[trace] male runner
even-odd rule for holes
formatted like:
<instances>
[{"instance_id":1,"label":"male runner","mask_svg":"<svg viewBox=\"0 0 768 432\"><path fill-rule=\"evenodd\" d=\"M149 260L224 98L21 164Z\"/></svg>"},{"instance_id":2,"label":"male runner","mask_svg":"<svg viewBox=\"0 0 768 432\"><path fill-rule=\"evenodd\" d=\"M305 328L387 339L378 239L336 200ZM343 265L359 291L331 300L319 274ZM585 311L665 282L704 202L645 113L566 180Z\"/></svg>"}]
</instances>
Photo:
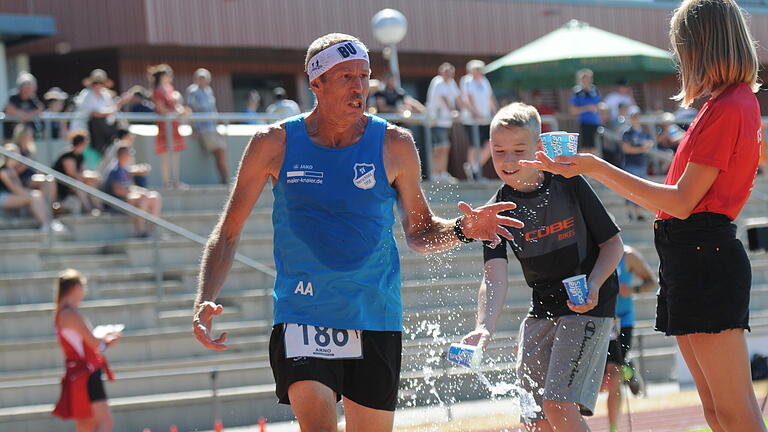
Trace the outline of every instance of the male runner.
<instances>
[{"instance_id":1,"label":"male runner","mask_svg":"<svg viewBox=\"0 0 768 432\"><path fill-rule=\"evenodd\" d=\"M222 312L222 306L214 303L231 266L241 230L268 179L273 185L274 256L277 273L274 289L274 326L270 343L270 358L280 403L290 403L303 431L337 431L335 403L344 398L347 431L392 431L401 360L402 306L400 296L399 255L392 232L394 202L398 203L409 248L424 254L448 250L476 238L498 244L502 237L512 238L503 225L520 228L522 222L496 214L515 207L514 203L499 203L474 209L464 202L458 205L464 215L450 221L433 216L420 187L420 165L412 136L405 130L365 113L370 69L367 49L357 38L342 34L329 34L314 41L308 48L305 65L317 103L312 111L265 127L255 134L243 156L235 186L221 218L211 234L203 255L194 320L195 335L202 344L213 349L225 349L226 332L217 338L210 335L212 317Z\"/></svg>"}]
</instances>

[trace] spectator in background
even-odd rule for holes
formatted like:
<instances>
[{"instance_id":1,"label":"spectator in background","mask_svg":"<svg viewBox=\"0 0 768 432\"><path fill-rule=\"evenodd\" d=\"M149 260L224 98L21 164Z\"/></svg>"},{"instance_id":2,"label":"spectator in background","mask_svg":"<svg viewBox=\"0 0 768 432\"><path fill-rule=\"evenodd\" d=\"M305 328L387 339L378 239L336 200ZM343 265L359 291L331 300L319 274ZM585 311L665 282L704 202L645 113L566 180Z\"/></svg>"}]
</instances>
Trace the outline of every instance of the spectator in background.
<instances>
[{"instance_id":1,"label":"spectator in background","mask_svg":"<svg viewBox=\"0 0 768 432\"><path fill-rule=\"evenodd\" d=\"M286 92L284 88L280 87L277 87L272 91L275 98L275 102L269 105L266 110L267 113L275 115L282 119L300 114L301 110L296 102L286 98Z\"/></svg>"},{"instance_id":2,"label":"spectator in background","mask_svg":"<svg viewBox=\"0 0 768 432\"><path fill-rule=\"evenodd\" d=\"M220 179L221 184L228 184L229 178L226 156L226 142L216 129L216 123L212 121L198 121L192 123L193 135L193 139L197 140L202 147L214 156ZM216 100L211 87L210 88L211 74L206 68L200 68L195 71L193 78L194 82L186 89L186 104L191 111L197 113L202 113L213 114L217 113Z\"/></svg>"},{"instance_id":3,"label":"spectator in background","mask_svg":"<svg viewBox=\"0 0 768 432\"><path fill-rule=\"evenodd\" d=\"M130 167L133 163L133 149L128 146L120 146L116 152L116 160L108 167L106 176L102 184L102 191L125 201L141 210L149 213L154 216L160 216L161 200L159 193L136 185L132 176L129 171ZM153 228L153 224L146 228L144 219L134 216L133 220L136 236L140 238L149 237Z\"/></svg>"},{"instance_id":4,"label":"spectator in background","mask_svg":"<svg viewBox=\"0 0 768 432\"><path fill-rule=\"evenodd\" d=\"M116 329L102 333L95 330L78 309L86 293L86 279L78 270L68 269L59 274L55 300L56 311L54 318L54 325L58 341L65 358L65 374L62 380L61 395L52 414L66 420L71 419L76 421L76 432L112 432L113 420L101 376L105 372L109 380L113 381L114 377L102 352L117 342L122 336L121 331Z\"/></svg>"},{"instance_id":5,"label":"spectator in background","mask_svg":"<svg viewBox=\"0 0 768 432\"><path fill-rule=\"evenodd\" d=\"M548 105L544 102L542 91L537 89L532 91L531 98L531 104L539 112L540 116L548 115L553 116L556 114L556 110L552 107ZM550 132L552 129L548 123L542 121L542 133Z\"/></svg>"},{"instance_id":6,"label":"spectator in background","mask_svg":"<svg viewBox=\"0 0 768 432\"><path fill-rule=\"evenodd\" d=\"M108 175L108 171L113 163L117 160L117 152L118 148L126 146L133 149L134 136L128 129L118 129L115 141L108 148L97 169L100 178L105 179ZM146 187L147 183L146 175L151 171L151 165L147 163L135 163L129 166L128 171L133 177L134 182L137 186Z\"/></svg>"},{"instance_id":7,"label":"spectator in background","mask_svg":"<svg viewBox=\"0 0 768 432\"><path fill-rule=\"evenodd\" d=\"M159 64L148 69L153 89L152 98L157 113L163 115L169 115L182 116L188 113L180 101L181 97L172 85L173 79L173 70L168 64ZM179 122L175 119L171 124L173 157L169 161L166 122L162 121L158 122L158 133L156 139L156 154L160 155L162 159L161 171L164 187L171 188L186 187L179 180L180 176L179 169L180 152L186 149L185 141L178 131Z\"/></svg>"},{"instance_id":8,"label":"spectator in background","mask_svg":"<svg viewBox=\"0 0 768 432\"><path fill-rule=\"evenodd\" d=\"M605 102L599 102L598 107L601 122L604 125L603 132L598 138L602 144L602 150L603 158L610 163L618 167L623 166L623 153L621 147L622 142L621 137L622 134L617 132L613 127L613 123L611 117L610 109Z\"/></svg>"},{"instance_id":9,"label":"spectator in background","mask_svg":"<svg viewBox=\"0 0 768 432\"><path fill-rule=\"evenodd\" d=\"M65 111L65 103L68 97L67 93L62 91L59 87L53 87L44 94L43 98L47 105L44 113L59 114ZM67 136L68 133L66 121L51 121L50 139L59 139Z\"/></svg>"},{"instance_id":10,"label":"spectator in background","mask_svg":"<svg viewBox=\"0 0 768 432\"><path fill-rule=\"evenodd\" d=\"M652 138L643 128L641 124L641 114L639 109L635 105L630 111L630 127L624 133L622 137L622 150L624 154L624 170L638 177L647 178L648 162L647 153L653 148L654 142ZM640 211L637 203L626 199L627 215L630 221L635 219L639 221L645 220L643 215Z\"/></svg>"},{"instance_id":11,"label":"spectator in background","mask_svg":"<svg viewBox=\"0 0 768 432\"><path fill-rule=\"evenodd\" d=\"M111 89L114 83L103 69L95 69L83 81L84 88L75 99L76 110L80 119L73 121L72 130L85 129L86 121L92 147L101 155L113 140L118 126L114 115L119 111L120 107L115 101L115 94Z\"/></svg>"},{"instance_id":12,"label":"spectator in background","mask_svg":"<svg viewBox=\"0 0 768 432\"><path fill-rule=\"evenodd\" d=\"M27 208L35 219L40 223L41 230L45 232L52 230L58 232L64 230L63 224L55 220L50 222L47 208L47 204L43 195L39 190L33 190L24 187L19 177L18 173L19 169L22 165L12 158L5 158L0 167L0 208L8 210ZM20 154L19 148L15 144L9 143L4 145L5 150L15 153Z\"/></svg>"},{"instance_id":13,"label":"spectator in background","mask_svg":"<svg viewBox=\"0 0 768 432\"><path fill-rule=\"evenodd\" d=\"M411 97L403 88L398 86L393 75L387 74L384 78L384 87L379 89L373 93L376 108L379 113L402 113L406 110L413 112L425 112L425 107L419 101Z\"/></svg>"},{"instance_id":14,"label":"spectator in background","mask_svg":"<svg viewBox=\"0 0 768 432\"><path fill-rule=\"evenodd\" d=\"M610 109L611 120L616 119L619 115L619 105L623 104L630 108L637 105L633 95L633 90L626 79L622 78L616 82L617 89L609 94L603 99Z\"/></svg>"},{"instance_id":15,"label":"spectator in background","mask_svg":"<svg viewBox=\"0 0 768 432\"><path fill-rule=\"evenodd\" d=\"M576 82L571 99L571 114L578 115L578 119L580 127L580 134L579 139L580 143L579 150L581 152L596 153L595 145L598 128L601 124L597 104L602 101L600 95L597 89L593 84L593 72L589 69L580 69L576 75Z\"/></svg>"},{"instance_id":16,"label":"spectator in background","mask_svg":"<svg viewBox=\"0 0 768 432\"><path fill-rule=\"evenodd\" d=\"M659 116L659 122L656 131L656 144L657 150L664 153L668 156L668 160L662 160L658 159L654 160L652 166L653 174L657 175L666 174L678 147L685 135L685 131L676 124L674 114L667 112Z\"/></svg>"},{"instance_id":17,"label":"spectator in background","mask_svg":"<svg viewBox=\"0 0 768 432\"><path fill-rule=\"evenodd\" d=\"M20 117L24 123L33 129L33 133L37 134L42 131L42 124L37 117L44 111L44 105L38 98L36 94L37 88L37 80L33 75L27 72L20 72L16 81L16 89L10 96L8 101L4 109L4 113L8 116L15 117ZM12 121L4 122L4 138L11 138L15 127L17 123Z\"/></svg>"},{"instance_id":18,"label":"spectator in background","mask_svg":"<svg viewBox=\"0 0 768 432\"><path fill-rule=\"evenodd\" d=\"M261 103L261 96L257 90L253 90L249 92L246 102L246 106L243 112L247 114L256 114L260 112L259 110ZM252 124L256 124L257 121L246 122Z\"/></svg>"},{"instance_id":19,"label":"spectator in background","mask_svg":"<svg viewBox=\"0 0 768 432\"><path fill-rule=\"evenodd\" d=\"M460 88L462 93L463 105L461 112L461 121L470 140L470 145L467 152L467 161L464 165L464 170L468 180L483 180L482 168L490 157L490 122L498 108L498 104L490 83L484 73L485 63L480 60L472 60L466 64L467 75L460 79Z\"/></svg>"},{"instance_id":20,"label":"spectator in background","mask_svg":"<svg viewBox=\"0 0 768 432\"><path fill-rule=\"evenodd\" d=\"M636 322L634 307L633 295L653 291L658 287L658 281L652 269L639 251L628 245L624 245L624 253L616 271L620 285L616 308L616 320L619 328L614 333L609 344L605 373L603 377L602 390L608 391L607 409L608 407L609 432L618 432L618 424L622 409L622 393L621 384L626 381L632 393L637 396L643 391L643 381L639 373L627 355L631 348L633 330ZM640 284L634 284L635 277L640 280Z\"/></svg>"},{"instance_id":21,"label":"spectator in background","mask_svg":"<svg viewBox=\"0 0 768 432\"><path fill-rule=\"evenodd\" d=\"M88 145L88 136L83 132L76 132L71 137L71 147L65 152L59 156L52 166L53 169L66 175L74 179L93 186L97 185L97 178L94 174L86 175L84 168L84 158L83 153L86 149ZM65 209L74 214L80 214L84 212L90 212L94 209L101 209L100 202L79 189L74 189L60 182L57 182L53 198L55 208Z\"/></svg>"},{"instance_id":22,"label":"spectator in background","mask_svg":"<svg viewBox=\"0 0 768 432\"><path fill-rule=\"evenodd\" d=\"M659 149L671 151L674 155L686 132L675 123L675 117L673 113L666 112L660 116L656 139Z\"/></svg>"},{"instance_id":23,"label":"spectator in background","mask_svg":"<svg viewBox=\"0 0 768 432\"><path fill-rule=\"evenodd\" d=\"M147 91L144 87L138 85L134 85L125 93L127 100L124 106L124 111L134 113L154 113L156 108L148 96Z\"/></svg>"},{"instance_id":24,"label":"spectator in background","mask_svg":"<svg viewBox=\"0 0 768 432\"><path fill-rule=\"evenodd\" d=\"M432 144L432 178L438 181L442 180L451 183L456 183L458 180L449 174L447 170L451 143L450 136L454 120L458 115L457 109L461 101L461 92L454 79L455 69L453 65L447 62L440 65L438 69L439 74L432 79L427 94L427 104L428 115L433 126L431 130Z\"/></svg>"},{"instance_id":25,"label":"spectator in background","mask_svg":"<svg viewBox=\"0 0 768 432\"><path fill-rule=\"evenodd\" d=\"M35 159L37 147L36 147L33 127L26 123L20 123L14 127L12 141L17 147L21 155L30 159ZM19 164L17 168L19 176L23 186L28 188L32 188L32 177L35 173L35 171L26 165Z\"/></svg>"}]
</instances>

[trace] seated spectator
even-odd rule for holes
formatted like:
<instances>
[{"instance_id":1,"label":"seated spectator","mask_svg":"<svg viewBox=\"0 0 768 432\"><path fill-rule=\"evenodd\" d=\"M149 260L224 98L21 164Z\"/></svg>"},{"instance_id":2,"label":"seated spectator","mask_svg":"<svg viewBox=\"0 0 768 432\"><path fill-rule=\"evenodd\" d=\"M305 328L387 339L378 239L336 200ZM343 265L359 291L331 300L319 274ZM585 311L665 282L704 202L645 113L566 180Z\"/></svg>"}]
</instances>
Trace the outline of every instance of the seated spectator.
<instances>
[{"instance_id":1,"label":"seated spectator","mask_svg":"<svg viewBox=\"0 0 768 432\"><path fill-rule=\"evenodd\" d=\"M111 169L111 165L116 161L118 148L125 146L133 149L134 136L128 129L121 129L117 132L115 141L108 147L106 152L97 169L100 178L106 178L108 174L108 170ZM133 176L135 185L145 187L147 183L146 177L151 170L151 165L147 163L131 164L128 170Z\"/></svg>"},{"instance_id":2,"label":"seated spectator","mask_svg":"<svg viewBox=\"0 0 768 432\"><path fill-rule=\"evenodd\" d=\"M36 145L34 139L34 130L29 124L21 123L15 126L13 133L13 142L19 149L21 155L30 159L35 159L36 151ZM29 188L38 189L38 187L34 187L32 180L35 171L25 165L20 164L17 166L19 176L23 186Z\"/></svg>"},{"instance_id":3,"label":"seated spectator","mask_svg":"<svg viewBox=\"0 0 768 432\"><path fill-rule=\"evenodd\" d=\"M64 230L64 226L58 221L49 219L46 201L41 191L25 188L22 184L18 174L20 163L11 158L5 158L4 162L0 165L0 208L7 210L22 209L26 208L41 225L41 230L45 232L52 230L58 232ZM20 154L20 150L15 144L9 143L3 147L8 151L15 153Z\"/></svg>"},{"instance_id":4,"label":"seated spectator","mask_svg":"<svg viewBox=\"0 0 768 432\"><path fill-rule=\"evenodd\" d=\"M653 148L654 142L650 135L646 132L641 124L640 109L634 109L630 111L630 128L623 134L622 141L622 148L624 155L624 170L636 176L643 178L647 178L648 162L647 153ZM640 211L639 206L630 200L626 200L628 220L636 219L641 222L645 218Z\"/></svg>"},{"instance_id":5,"label":"seated spectator","mask_svg":"<svg viewBox=\"0 0 768 432\"><path fill-rule=\"evenodd\" d=\"M274 114L280 118L285 118L300 114L301 110L296 102L290 99L287 99L285 89L281 87L277 87L272 91L276 101L267 107L266 112L270 114Z\"/></svg>"},{"instance_id":6,"label":"seated spectator","mask_svg":"<svg viewBox=\"0 0 768 432\"><path fill-rule=\"evenodd\" d=\"M425 108L420 102L408 95L406 91L397 85L395 78L390 73L384 77L384 87L373 93L375 100L377 112L382 113L398 113L402 114L405 111L420 113L425 112Z\"/></svg>"},{"instance_id":7,"label":"seated spectator","mask_svg":"<svg viewBox=\"0 0 768 432\"><path fill-rule=\"evenodd\" d=\"M122 146L117 149L116 156L116 160L110 166L107 174L102 184L102 190L109 194L127 202L132 205L155 216L159 216L161 208L161 199L158 192L149 190L135 185L133 175L129 172L129 168L133 162L133 150L127 146ZM133 220L136 236L140 238L145 238L149 236L154 226L146 227L144 219L136 217Z\"/></svg>"},{"instance_id":8,"label":"seated spectator","mask_svg":"<svg viewBox=\"0 0 768 432\"><path fill-rule=\"evenodd\" d=\"M33 75L27 72L20 72L16 81L16 89L10 96L7 104L4 109L5 115L13 117L20 117L25 124L33 129L33 134L36 135L42 131L42 124L38 118L44 109L44 105L39 99L36 94L37 88L37 80ZM3 124L4 138L11 138L17 123L12 121L8 121Z\"/></svg>"},{"instance_id":9,"label":"seated spectator","mask_svg":"<svg viewBox=\"0 0 768 432\"><path fill-rule=\"evenodd\" d=\"M68 97L67 93L62 91L59 87L53 87L44 94L43 98L47 104L47 107L44 112L54 114L58 114L63 112L65 108L65 103ZM58 139L68 136L66 121L57 121L59 120L50 122L51 127L50 138L54 139Z\"/></svg>"},{"instance_id":10,"label":"seated spectator","mask_svg":"<svg viewBox=\"0 0 768 432\"><path fill-rule=\"evenodd\" d=\"M57 158L52 167L53 169L81 182L94 186L98 183L98 174L84 170L84 160L83 153L88 145L87 135L83 132L76 132L71 137L71 148ZM84 212L90 212L94 209L101 210L101 205L98 200L78 189L70 187L58 181L53 193L54 209L63 209L73 214L80 214Z\"/></svg>"}]
</instances>

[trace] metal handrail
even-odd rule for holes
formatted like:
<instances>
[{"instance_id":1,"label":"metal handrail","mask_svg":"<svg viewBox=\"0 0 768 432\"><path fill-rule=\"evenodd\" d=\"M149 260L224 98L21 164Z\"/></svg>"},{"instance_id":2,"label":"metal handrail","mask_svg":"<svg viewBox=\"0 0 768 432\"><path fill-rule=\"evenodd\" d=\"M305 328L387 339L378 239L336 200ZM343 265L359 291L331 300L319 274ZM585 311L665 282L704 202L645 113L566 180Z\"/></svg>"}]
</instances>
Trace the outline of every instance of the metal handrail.
<instances>
[{"instance_id":1,"label":"metal handrail","mask_svg":"<svg viewBox=\"0 0 768 432\"><path fill-rule=\"evenodd\" d=\"M195 233L175 224L137 208L104 192L90 186L40 163L4 148L0 145L0 155L13 159L37 171L47 175L66 185L82 191L103 201L110 206L130 215L144 220L191 241L203 246L207 245L207 239ZM234 259L239 262L272 277L277 276L273 268L236 252Z\"/></svg>"}]
</instances>

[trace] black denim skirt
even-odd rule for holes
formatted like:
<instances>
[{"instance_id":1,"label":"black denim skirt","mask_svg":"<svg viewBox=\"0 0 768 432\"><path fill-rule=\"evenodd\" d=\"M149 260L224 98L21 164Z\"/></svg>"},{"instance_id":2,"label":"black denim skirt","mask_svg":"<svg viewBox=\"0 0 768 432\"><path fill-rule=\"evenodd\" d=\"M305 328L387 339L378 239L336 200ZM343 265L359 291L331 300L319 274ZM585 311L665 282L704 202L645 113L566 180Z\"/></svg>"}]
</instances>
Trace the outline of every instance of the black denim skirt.
<instances>
[{"instance_id":1,"label":"black denim skirt","mask_svg":"<svg viewBox=\"0 0 768 432\"><path fill-rule=\"evenodd\" d=\"M749 329L749 306L751 283L751 266L742 242L736 238L736 225L724 215L713 213L696 213L685 220L675 219L657 220L654 224L656 249L660 258L656 329L668 335L682 335L696 333L716 333L730 329Z\"/></svg>"}]
</instances>

